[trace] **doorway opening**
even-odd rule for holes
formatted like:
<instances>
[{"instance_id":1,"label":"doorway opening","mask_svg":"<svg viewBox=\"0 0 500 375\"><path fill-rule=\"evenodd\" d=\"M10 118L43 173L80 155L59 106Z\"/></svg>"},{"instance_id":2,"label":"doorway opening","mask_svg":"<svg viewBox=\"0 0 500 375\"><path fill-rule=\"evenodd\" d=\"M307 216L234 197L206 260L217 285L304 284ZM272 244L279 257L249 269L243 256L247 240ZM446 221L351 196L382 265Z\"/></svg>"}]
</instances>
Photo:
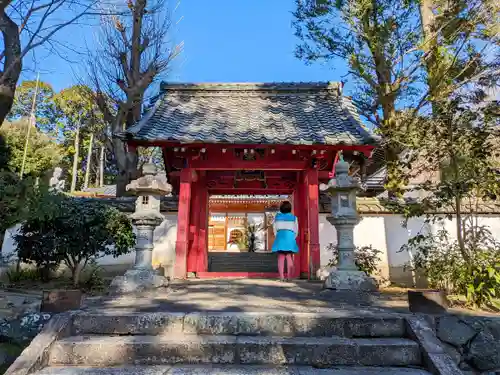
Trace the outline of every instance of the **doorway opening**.
<instances>
[{"instance_id":1,"label":"doorway opening","mask_svg":"<svg viewBox=\"0 0 500 375\"><path fill-rule=\"evenodd\" d=\"M276 255L271 252L274 236L272 225L275 215L282 201L292 199L287 195L211 195L209 199L207 244L208 250L208 272L224 272L266 274L274 274L278 273Z\"/></svg>"}]
</instances>

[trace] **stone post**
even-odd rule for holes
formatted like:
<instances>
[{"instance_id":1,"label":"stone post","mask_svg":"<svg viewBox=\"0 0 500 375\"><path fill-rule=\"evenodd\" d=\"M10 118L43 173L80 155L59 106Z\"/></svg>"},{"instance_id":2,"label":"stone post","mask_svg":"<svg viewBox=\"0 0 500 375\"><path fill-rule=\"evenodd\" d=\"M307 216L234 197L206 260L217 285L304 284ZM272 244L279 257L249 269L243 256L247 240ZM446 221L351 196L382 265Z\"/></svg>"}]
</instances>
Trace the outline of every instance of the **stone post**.
<instances>
[{"instance_id":1,"label":"stone post","mask_svg":"<svg viewBox=\"0 0 500 375\"><path fill-rule=\"evenodd\" d=\"M136 244L135 248L136 254L133 268L127 271L124 276L119 276L115 278L111 284L111 292L118 293L139 292L169 285L167 279L162 275L158 275L152 266L152 258L154 245L153 241L154 229L162 223L163 217L160 212L161 197L171 193L172 187L168 182L165 174L157 174L156 167L152 164L147 163L143 168L143 176L127 185L126 189L137 195L135 212L131 216L132 223L136 229Z\"/></svg>"},{"instance_id":2,"label":"stone post","mask_svg":"<svg viewBox=\"0 0 500 375\"><path fill-rule=\"evenodd\" d=\"M335 167L335 178L331 179L327 185L323 184L319 188L330 196L331 204L331 215L326 219L335 227L337 234L337 247L339 254L337 267L331 271L324 283L324 288L337 290L372 291L377 289L377 285L375 280L359 270L355 263L354 252L355 248L353 235L355 226L359 223L360 219L356 207L356 196L361 187L359 179L349 176L349 164L342 159Z\"/></svg>"}]
</instances>

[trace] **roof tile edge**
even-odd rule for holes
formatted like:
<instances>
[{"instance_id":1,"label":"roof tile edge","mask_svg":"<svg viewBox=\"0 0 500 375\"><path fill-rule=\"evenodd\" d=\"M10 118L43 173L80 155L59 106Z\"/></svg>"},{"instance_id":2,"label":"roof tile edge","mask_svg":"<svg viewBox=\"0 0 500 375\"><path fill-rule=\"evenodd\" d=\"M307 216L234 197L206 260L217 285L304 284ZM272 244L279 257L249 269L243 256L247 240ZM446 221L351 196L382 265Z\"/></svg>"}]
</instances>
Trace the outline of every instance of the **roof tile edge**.
<instances>
[{"instance_id":1,"label":"roof tile edge","mask_svg":"<svg viewBox=\"0 0 500 375\"><path fill-rule=\"evenodd\" d=\"M240 82L229 82L225 83L221 82L191 83L162 82L160 85L160 92L171 91L325 91L323 90L334 91L340 94L340 82L325 81L323 82Z\"/></svg>"}]
</instances>

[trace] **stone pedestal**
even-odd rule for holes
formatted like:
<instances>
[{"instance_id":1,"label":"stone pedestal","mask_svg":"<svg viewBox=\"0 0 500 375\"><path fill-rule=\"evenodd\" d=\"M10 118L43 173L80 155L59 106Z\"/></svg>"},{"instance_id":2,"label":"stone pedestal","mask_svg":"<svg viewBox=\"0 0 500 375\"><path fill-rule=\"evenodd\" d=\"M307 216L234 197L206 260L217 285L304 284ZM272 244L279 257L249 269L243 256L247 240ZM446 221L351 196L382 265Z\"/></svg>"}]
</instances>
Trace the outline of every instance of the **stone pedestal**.
<instances>
[{"instance_id":1,"label":"stone pedestal","mask_svg":"<svg viewBox=\"0 0 500 375\"><path fill-rule=\"evenodd\" d=\"M112 293L123 293L142 292L168 286L168 281L163 275L159 275L152 267L153 237L154 229L161 224L163 217L158 213L154 211L149 212L135 213L131 216L133 225L137 228L136 241L136 255L133 268L129 270L122 276L115 277L110 285Z\"/></svg>"},{"instance_id":2,"label":"stone pedestal","mask_svg":"<svg viewBox=\"0 0 500 375\"><path fill-rule=\"evenodd\" d=\"M377 291L377 286L376 281L372 278L368 276L362 271L355 271L341 270L337 269L337 270L331 272L324 282L324 289L341 290L364 291Z\"/></svg>"},{"instance_id":3,"label":"stone pedestal","mask_svg":"<svg viewBox=\"0 0 500 375\"><path fill-rule=\"evenodd\" d=\"M168 280L163 276L157 274L155 270L151 269L133 269L126 271L125 275L115 277L110 285L112 294L116 294L142 292L156 289L168 286Z\"/></svg>"},{"instance_id":4,"label":"stone pedestal","mask_svg":"<svg viewBox=\"0 0 500 375\"><path fill-rule=\"evenodd\" d=\"M338 263L335 269L330 272L324 283L324 288L328 289L339 290L368 291L373 291L377 290L377 282L373 278L368 276L365 272L359 270L355 262L354 252L355 248L353 238L354 227L358 224L360 220L358 216L353 217L328 217L327 219L331 224L335 226L337 233L337 247L339 254Z\"/></svg>"}]
</instances>

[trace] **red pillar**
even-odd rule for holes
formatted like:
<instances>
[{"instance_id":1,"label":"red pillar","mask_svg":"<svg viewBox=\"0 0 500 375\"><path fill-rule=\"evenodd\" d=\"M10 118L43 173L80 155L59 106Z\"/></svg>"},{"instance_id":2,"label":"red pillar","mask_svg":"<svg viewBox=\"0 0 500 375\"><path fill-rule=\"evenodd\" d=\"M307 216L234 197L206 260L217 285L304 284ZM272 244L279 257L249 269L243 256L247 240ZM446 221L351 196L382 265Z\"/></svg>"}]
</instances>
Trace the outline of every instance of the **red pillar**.
<instances>
[{"instance_id":1,"label":"red pillar","mask_svg":"<svg viewBox=\"0 0 500 375\"><path fill-rule=\"evenodd\" d=\"M307 201L306 200L307 196L306 191L307 193L306 177L304 172L299 172L298 176L297 197L298 210L299 232L299 246L301 254L300 259L300 275L303 277L307 277L309 272L309 248L308 244L309 230L309 222Z\"/></svg>"},{"instance_id":2,"label":"red pillar","mask_svg":"<svg viewBox=\"0 0 500 375\"><path fill-rule=\"evenodd\" d=\"M191 197L189 233L189 244L187 258L187 272L190 273L206 272L208 269L207 249L208 205L208 193L206 185L205 171L198 171L196 182L192 181L191 188L192 192Z\"/></svg>"},{"instance_id":3,"label":"red pillar","mask_svg":"<svg viewBox=\"0 0 500 375\"><path fill-rule=\"evenodd\" d=\"M199 196L200 185L199 181L192 181L191 186L190 214L189 227L189 236L187 258L187 273L191 273L196 272L197 257L198 255L198 230L199 226L200 218L196 209L195 208L199 206L200 202L200 194Z\"/></svg>"},{"instance_id":4,"label":"red pillar","mask_svg":"<svg viewBox=\"0 0 500 375\"><path fill-rule=\"evenodd\" d=\"M187 259L189 243L189 231L191 196L192 174L191 169L187 168L181 171L180 178L180 184L177 228L176 251L176 257L174 271L174 278L185 278L187 271Z\"/></svg>"},{"instance_id":5,"label":"red pillar","mask_svg":"<svg viewBox=\"0 0 500 375\"><path fill-rule=\"evenodd\" d=\"M306 199L308 220L309 228L308 229L309 234L308 238L309 246L309 278L312 279L316 278L316 273L320 266L320 254L319 231L319 196L318 173L317 169L310 169L306 171L306 176L305 180L307 188L306 195Z\"/></svg>"},{"instance_id":6,"label":"red pillar","mask_svg":"<svg viewBox=\"0 0 500 375\"><path fill-rule=\"evenodd\" d=\"M198 202L198 206L194 206L197 212L198 218L197 245L196 251L197 253L196 272L208 272L208 246L207 242L208 220L208 192L206 184L206 176L205 172L200 172L198 183L198 193L199 197Z\"/></svg>"},{"instance_id":7,"label":"red pillar","mask_svg":"<svg viewBox=\"0 0 500 375\"><path fill-rule=\"evenodd\" d=\"M303 251L303 247L301 239L302 239L302 234L303 230L301 230L302 226L301 217L303 211L303 206L299 190L300 189L296 188L293 194L293 207L294 213L297 218L299 225L299 229L297 237L297 241L299 248L299 253L294 256L294 271L293 278L300 278L301 270L301 259L307 255Z\"/></svg>"}]
</instances>

